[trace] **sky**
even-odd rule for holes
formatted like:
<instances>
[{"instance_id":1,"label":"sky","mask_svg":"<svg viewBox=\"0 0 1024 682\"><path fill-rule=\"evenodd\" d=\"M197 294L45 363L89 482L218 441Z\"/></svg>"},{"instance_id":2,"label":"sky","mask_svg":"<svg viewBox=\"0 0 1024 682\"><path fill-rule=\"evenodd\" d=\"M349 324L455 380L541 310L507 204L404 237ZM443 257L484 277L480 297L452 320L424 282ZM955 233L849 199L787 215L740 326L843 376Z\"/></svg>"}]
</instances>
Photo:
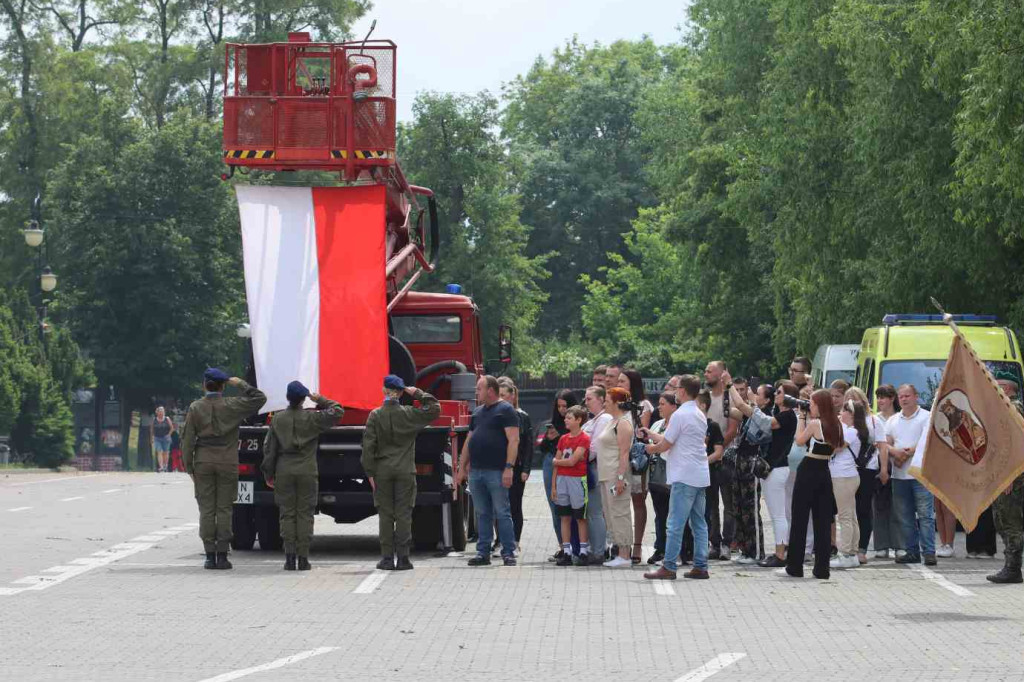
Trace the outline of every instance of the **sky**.
<instances>
[{"instance_id":1,"label":"sky","mask_svg":"<svg viewBox=\"0 0 1024 682\"><path fill-rule=\"evenodd\" d=\"M606 44L622 39L640 39L645 33L659 44L677 42L685 19L686 0L375 0L375 6L353 27L353 35L359 39L364 36L375 18L377 25L372 38L393 40L398 45L398 119L410 122L412 104L416 94L425 90L471 94L484 90L500 96L501 84L527 71L538 56L547 56L575 34L582 43L591 44L596 41Z\"/></svg>"}]
</instances>

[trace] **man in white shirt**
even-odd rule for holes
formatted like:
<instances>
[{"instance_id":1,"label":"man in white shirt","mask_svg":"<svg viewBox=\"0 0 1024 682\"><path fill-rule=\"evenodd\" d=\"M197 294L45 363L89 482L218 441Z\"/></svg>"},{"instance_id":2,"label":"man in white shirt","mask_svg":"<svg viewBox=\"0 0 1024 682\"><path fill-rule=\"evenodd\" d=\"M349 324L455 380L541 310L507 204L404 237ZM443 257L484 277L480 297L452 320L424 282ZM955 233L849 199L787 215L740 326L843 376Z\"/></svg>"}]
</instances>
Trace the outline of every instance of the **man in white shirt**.
<instances>
[{"instance_id":1,"label":"man in white shirt","mask_svg":"<svg viewBox=\"0 0 1024 682\"><path fill-rule=\"evenodd\" d=\"M898 507L906 553L895 560L898 564L916 564L921 563L923 553L925 565L936 565L934 498L931 492L911 476L909 471L915 451L926 437L930 422L930 413L918 405L918 392L912 384L903 384L896 393L902 410L891 417L887 425L890 458L893 462L892 486L894 506Z\"/></svg>"},{"instance_id":2,"label":"man in white shirt","mask_svg":"<svg viewBox=\"0 0 1024 682\"><path fill-rule=\"evenodd\" d=\"M705 490L711 483L705 443L707 419L698 408L695 400L701 389L701 381L694 375L685 375L680 378L677 398L680 406L672 416L664 435L651 434L652 443L646 447L650 454L663 453L667 466L667 482L671 487L665 557L661 568L643 575L648 579L676 580L677 562L682 547L683 529L688 520L694 536L694 567L683 576L692 579L708 579L708 526L705 519Z\"/></svg>"},{"instance_id":3,"label":"man in white shirt","mask_svg":"<svg viewBox=\"0 0 1024 682\"><path fill-rule=\"evenodd\" d=\"M597 452L594 444L603 431L614 419L605 411L604 404L606 392L604 387L596 385L587 389L584 401L586 407L592 416L582 427L582 431L589 436L591 444L588 467L593 481L597 481ZM591 550L591 561L596 564L604 563L607 538L607 529L600 496L595 489L595 494L588 496L588 527Z\"/></svg>"}]
</instances>

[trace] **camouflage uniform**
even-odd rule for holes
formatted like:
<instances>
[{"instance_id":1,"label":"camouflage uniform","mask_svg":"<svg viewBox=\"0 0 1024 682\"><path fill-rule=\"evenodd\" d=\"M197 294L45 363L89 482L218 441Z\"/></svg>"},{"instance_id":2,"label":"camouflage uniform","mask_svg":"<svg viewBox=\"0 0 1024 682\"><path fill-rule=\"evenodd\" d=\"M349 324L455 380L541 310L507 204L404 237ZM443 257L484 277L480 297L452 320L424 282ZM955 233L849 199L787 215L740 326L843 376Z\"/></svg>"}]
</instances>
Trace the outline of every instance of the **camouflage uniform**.
<instances>
[{"instance_id":1,"label":"camouflage uniform","mask_svg":"<svg viewBox=\"0 0 1024 682\"><path fill-rule=\"evenodd\" d=\"M1005 567L1020 572L1022 564L1022 549L1024 549L1024 474L1015 480L1007 491L999 496L993 505L993 514L996 527L1004 542ZM1024 416L1024 404L1017 400L1012 401L1019 412Z\"/></svg>"}]
</instances>

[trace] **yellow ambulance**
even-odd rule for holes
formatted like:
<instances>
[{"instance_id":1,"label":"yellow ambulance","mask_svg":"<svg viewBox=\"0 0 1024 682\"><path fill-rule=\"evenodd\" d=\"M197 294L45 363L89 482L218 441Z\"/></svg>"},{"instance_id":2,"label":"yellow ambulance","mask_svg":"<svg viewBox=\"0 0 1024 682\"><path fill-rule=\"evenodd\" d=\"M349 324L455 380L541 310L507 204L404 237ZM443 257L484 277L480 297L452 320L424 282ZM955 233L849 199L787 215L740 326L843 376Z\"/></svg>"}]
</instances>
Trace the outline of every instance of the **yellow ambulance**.
<instances>
[{"instance_id":1,"label":"yellow ambulance","mask_svg":"<svg viewBox=\"0 0 1024 682\"><path fill-rule=\"evenodd\" d=\"M889 384L897 388L902 384L913 384L918 390L922 407L929 407L938 388L953 339L953 332L940 315L912 314L889 314L884 317L881 326L869 328L864 333L859 351L855 382L875 405L874 391L879 385ZM981 315L954 315L955 322L976 352L996 378L1014 381L1018 388L1018 396L1024 397L1024 369L1016 336L1010 328L997 326L995 316Z\"/></svg>"}]
</instances>

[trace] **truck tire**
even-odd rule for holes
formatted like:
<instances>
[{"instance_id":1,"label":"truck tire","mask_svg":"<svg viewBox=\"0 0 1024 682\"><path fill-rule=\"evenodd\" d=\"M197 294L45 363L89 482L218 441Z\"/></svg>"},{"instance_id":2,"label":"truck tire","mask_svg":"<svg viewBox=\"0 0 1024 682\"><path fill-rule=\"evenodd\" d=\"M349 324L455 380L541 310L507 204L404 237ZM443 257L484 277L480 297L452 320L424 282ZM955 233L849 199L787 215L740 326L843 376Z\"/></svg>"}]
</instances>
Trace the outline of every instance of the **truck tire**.
<instances>
[{"instance_id":1,"label":"truck tire","mask_svg":"<svg viewBox=\"0 0 1024 682\"><path fill-rule=\"evenodd\" d=\"M284 545L280 533L279 509L275 506L267 506L255 508L255 527L259 539L260 549L264 551L280 551Z\"/></svg>"},{"instance_id":2,"label":"truck tire","mask_svg":"<svg viewBox=\"0 0 1024 682\"><path fill-rule=\"evenodd\" d=\"M453 549L460 552L464 551L467 543L467 522L468 518L465 513L466 495L460 490L456 500L451 504L452 543Z\"/></svg>"},{"instance_id":3,"label":"truck tire","mask_svg":"<svg viewBox=\"0 0 1024 682\"><path fill-rule=\"evenodd\" d=\"M256 530L253 505L239 505L235 504L233 509L232 520L232 533L231 548L236 551L247 551L252 550L256 539Z\"/></svg>"},{"instance_id":4,"label":"truck tire","mask_svg":"<svg viewBox=\"0 0 1024 682\"><path fill-rule=\"evenodd\" d=\"M389 345L389 367L390 373L401 377L407 386L414 386L416 381L416 367L415 362L408 348L395 336L389 335L388 339Z\"/></svg>"},{"instance_id":5,"label":"truck tire","mask_svg":"<svg viewBox=\"0 0 1024 682\"><path fill-rule=\"evenodd\" d=\"M414 547L419 550L429 550L436 549L441 539L441 506L426 506L424 507L415 507L413 511L412 524L412 537Z\"/></svg>"}]
</instances>

